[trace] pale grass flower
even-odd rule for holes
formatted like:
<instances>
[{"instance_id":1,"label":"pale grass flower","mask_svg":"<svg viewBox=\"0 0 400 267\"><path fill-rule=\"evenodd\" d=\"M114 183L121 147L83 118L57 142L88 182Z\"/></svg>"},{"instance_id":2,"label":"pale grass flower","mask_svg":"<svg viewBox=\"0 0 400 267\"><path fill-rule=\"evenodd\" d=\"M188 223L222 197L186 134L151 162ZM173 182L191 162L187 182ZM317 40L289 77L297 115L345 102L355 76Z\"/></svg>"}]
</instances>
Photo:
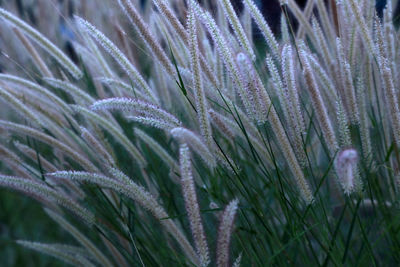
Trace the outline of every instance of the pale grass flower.
<instances>
[{"instance_id":1,"label":"pale grass flower","mask_svg":"<svg viewBox=\"0 0 400 267\"><path fill-rule=\"evenodd\" d=\"M356 170L358 159L358 154L356 150L352 149L346 149L339 152L335 161L335 169L338 174L339 178L339 182L342 186L344 193L348 195L353 192L355 184L356 174Z\"/></svg>"},{"instance_id":2,"label":"pale grass flower","mask_svg":"<svg viewBox=\"0 0 400 267\"><path fill-rule=\"evenodd\" d=\"M195 184L191 168L191 159L189 149L186 144L182 144L179 151L180 155L179 157L180 165L181 183L183 195L185 202L186 210L188 215L192 233L197 251L199 255L201 266L208 266L210 262L209 255L209 251L205 235L200 213L200 208L197 200L197 196L195 190Z\"/></svg>"},{"instance_id":3,"label":"pale grass flower","mask_svg":"<svg viewBox=\"0 0 400 267\"><path fill-rule=\"evenodd\" d=\"M221 214L221 219L218 230L217 249L217 266L224 267L229 266L229 250L231 238L232 233L234 225L234 219L235 219L238 207L238 200L233 200L226 206L222 215Z\"/></svg>"},{"instance_id":4,"label":"pale grass flower","mask_svg":"<svg viewBox=\"0 0 400 267\"><path fill-rule=\"evenodd\" d=\"M132 111L136 112L140 114L144 117L147 117L151 119L155 119L161 121L167 125L170 125L176 127L181 125L181 122L174 116L155 105L141 100L125 98L110 98L108 99L101 100L94 102L91 106L91 110L113 110Z\"/></svg>"},{"instance_id":5,"label":"pale grass flower","mask_svg":"<svg viewBox=\"0 0 400 267\"><path fill-rule=\"evenodd\" d=\"M240 44L246 52L253 62L256 58L254 51L253 51L251 42L248 39L239 19L237 16L233 7L229 0L221 0L221 5L223 8L225 15L228 19L230 24L231 25Z\"/></svg>"},{"instance_id":6,"label":"pale grass flower","mask_svg":"<svg viewBox=\"0 0 400 267\"><path fill-rule=\"evenodd\" d=\"M76 16L75 18L81 27L85 29L89 35L93 37L117 62L124 70L131 79L138 84L139 87L156 103L158 103L158 99L155 95L153 91L149 86L142 76L134 66L115 44L102 33L98 30L91 24L85 20Z\"/></svg>"},{"instance_id":7,"label":"pale grass flower","mask_svg":"<svg viewBox=\"0 0 400 267\"><path fill-rule=\"evenodd\" d=\"M199 51L197 34L196 19L193 6L191 4L190 7L187 21L189 29L189 34L190 36L189 41L190 59L190 63L192 71L194 92L196 104L196 109L200 126L201 134L205 141L210 148L212 145L212 137L211 128L207 111L208 111L206 98L203 85L202 74L200 67L200 51Z\"/></svg>"}]
</instances>

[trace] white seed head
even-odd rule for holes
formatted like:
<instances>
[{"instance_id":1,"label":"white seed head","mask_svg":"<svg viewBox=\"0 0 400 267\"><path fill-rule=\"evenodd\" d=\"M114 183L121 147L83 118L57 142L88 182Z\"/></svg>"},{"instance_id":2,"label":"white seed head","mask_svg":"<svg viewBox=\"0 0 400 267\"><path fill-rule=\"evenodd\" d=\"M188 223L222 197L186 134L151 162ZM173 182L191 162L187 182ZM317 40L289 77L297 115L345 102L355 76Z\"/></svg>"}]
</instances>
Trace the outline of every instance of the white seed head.
<instances>
[{"instance_id":1,"label":"white seed head","mask_svg":"<svg viewBox=\"0 0 400 267\"><path fill-rule=\"evenodd\" d=\"M189 38L190 62L191 68L193 73L192 78L195 96L195 100L198 120L199 122L201 134L208 147L212 148L211 147L213 143L212 139L212 135L211 128L207 111L208 110L207 105L206 96L203 85L204 83L202 78L202 74L200 66L200 51L198 45L197 31L196 22L194 11L195 10L191 4L190 6L188 20L189 34L190 38Z\"/></svg>"},{"instance_id":2,"label":"white seed head","mask_svg":"<svg viewBox=\"0 0 400 267\"><path fill-rule=\"evenodd\" d=\"M243 4L246 6L257 25L261 31L271 51L274 56L274 58L280 60L279 53L279 45L273 33L268 24L264 18L262 14L253 1L254 0L242 0Z\"/></svg>"},{"instance_id":3,"label":"white seed head","mask_svg":"<svg viewBox=\"0 0 400 267\"><path fill-rule=\"evenodd\" d=\"M86 32L100 44L117 62L123 69L132 80L137 83L137 85L155 102L153 103L158 103L158 100L154 93L147 83L138 71L123 53L118 49L116 45L101 32L97 29L91 24L87 21L79 17L75 16L79 26L86 30Z\"/></svg>"},{"instance_id":4,"label":"white seed head","mask_svg":"<svg viewBox=\"0 0 400 267\"><path fill-rule=\"evenodd\" d=\"M238 207L238 200L232 200L225 209L222 215L218 231L217 248L217 266L227 267L229 263L229 251L231 236L233 229L234 225L234 221Z\"/></svg>"},{"instance_id":5,"label":"white seed head","mask_svg":"<svg viewBox=\"0 0 400 267\"><path fill-rule=\"evenodd\" d=\"M232 27L237 38L240 44L252 60L253 62L256 58L255 54L252 48L252 45L250 41L247 37L239 19L236 14L234 9L230 1L231 0L221 0L221 2L225 15L228 19L229 22Z\"/></svg>"},{"instance_id":6,"label":"white seed head","mask_svg":"<svg viewBox=\"0 0 400 267\"><path fill-rule=\"evenodd\" d=\"M353 192L354 188L355 172L356 166L357 168L358 154L355 149L346 149L339 152L335 161L335 165L336 171L339 177L339 181L345 193L345 194L349 194Z\"/></svg>"},{"instance_id":7,"label":"white seed head","mask_svg":"<svg viewBox=\"0 0 400 267\"><path fill-rule=\"evenodd\" d=\"M185 202L186 209L189 219L191 229L197 252L199 255L201 266L208 266L210 262L209 255L209 251L205 235L200 213L200 208L197 199L194 180L191 168L191 159L189 149L186 144L181 144L179 151L180 155L179 159L180 163L181 183L182 187L183 195Z\"/></svg>"},{"instance_id":8,"label":"white seed head","mask_svg":"<svg viewBox=\"0 0 400 267\"><path fill-rule=\"evenodd\" d=\"M112 110L133 111L138 113L141 117L158 120L172 127L176 127L181 125L181 122L175 117L171 114L167 112L155 105L141 100L128 98L109 98L94 102L90 108L93 110Z\"/></svg>"},{"instance_id":9,"label":"white seed head","mask_svg":"<svg viewBox=\"0 0 400 267\"><path fill-rule=\"evenodd\" d=\"M145 23L140 14L130 0L117 0L120 6L130 21L135 27L137 31L145 42L149 49L152 53L158 60L165 69L171 76L175 76L175 70L172 64L156 39L153 35L149 30L149 26Z\"/></svg>"}]
</instances>

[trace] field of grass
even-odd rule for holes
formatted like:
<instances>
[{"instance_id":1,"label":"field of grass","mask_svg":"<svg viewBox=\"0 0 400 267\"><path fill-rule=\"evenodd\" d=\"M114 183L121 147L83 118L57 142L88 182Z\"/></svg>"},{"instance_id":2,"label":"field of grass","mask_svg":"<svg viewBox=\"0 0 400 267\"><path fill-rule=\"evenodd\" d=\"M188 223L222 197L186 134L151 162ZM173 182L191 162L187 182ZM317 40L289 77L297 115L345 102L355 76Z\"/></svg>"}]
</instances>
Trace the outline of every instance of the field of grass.
<instances>
[{"instance_id":1,"label":"field of grass","mask_svg":"<svg viewBox=\"0 0 400 267\"><path fill-rule=\"evenodd\" d=\"M381 17L376 14L374 2L367 0L329 1L328 5L321 0L309 1L302 11L294 0L281 1L280 33L274 35L253 0L242 0L243 11L235 10L230 1L165 0L71 1L41 0L0 2L0 266L311 266L397 266L400 262L400 221L399 204L400 178L399 35L394 23L392 1L388 0Z\"/></svg>"}]
</instances>

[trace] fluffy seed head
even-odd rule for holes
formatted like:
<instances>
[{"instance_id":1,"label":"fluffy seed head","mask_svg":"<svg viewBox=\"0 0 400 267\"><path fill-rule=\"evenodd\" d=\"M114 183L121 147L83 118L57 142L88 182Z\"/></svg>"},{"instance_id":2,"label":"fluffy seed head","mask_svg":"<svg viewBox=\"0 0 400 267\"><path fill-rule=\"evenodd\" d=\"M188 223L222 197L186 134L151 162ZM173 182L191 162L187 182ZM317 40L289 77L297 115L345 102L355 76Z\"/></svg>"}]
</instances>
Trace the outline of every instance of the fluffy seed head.
<instances>
[{"instance_id":1,"label":"fluffy seed head","mask_svg":"<svg viewBox=\"0 0 400 267\"><path fill-rule=\"evenodd\" d=\"M339 181L343 188L345 194L349 194L354 190L355 170L358 159L358 154L355 149L349 148L351 149L346 149L339 152L336 159L335 164L336 170L339 177Z\"/></svg>"}]
</instances>

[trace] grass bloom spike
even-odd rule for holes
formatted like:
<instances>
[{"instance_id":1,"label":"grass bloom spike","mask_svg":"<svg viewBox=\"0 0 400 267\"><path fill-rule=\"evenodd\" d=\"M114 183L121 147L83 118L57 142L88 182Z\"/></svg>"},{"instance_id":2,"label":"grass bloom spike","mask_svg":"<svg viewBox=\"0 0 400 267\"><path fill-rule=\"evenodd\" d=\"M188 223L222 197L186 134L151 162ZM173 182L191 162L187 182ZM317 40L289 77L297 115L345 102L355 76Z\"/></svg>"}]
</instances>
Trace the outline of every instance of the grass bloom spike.
<instances>
[{"instance_id":1,"label":"grass bloom spike","mask_svg":"<svg viewBox=\"0 0 400 267\"><path fill-rule=\"evenodd\" d=\"M232 53L229 48L228 44L216 23L209 12L202 10L200 6L193 0L191 0L193 8L195 9L195 13L203 24L205 25L216 45L220 55L225 64L228 71L234 81L239 87L243 88L243 87L240 81L239 72L237 67Z\"/></svg>"},{"instance_id":2,"label":"grass bloom spike","mask_svg":"<svg viewBox=\"0 0 400 267\"><path fill-rule=\"evenodd\" d=\"M188 41L188 34L186 30L179 20L177 16L174 12L170 6L170 4L165 0L152 0L152 1L157 8L166 18L173 27L179 36L186 42Z\"/></svg>"},{"instance_id":3,"label":"grass bloom spike","mask_svg":"<svg viewBox=\"0 0 400 267\"><path fill-rule=\"evenodd\" d=\"M98 30L91 24L85 20L76 16L75 18L80 26L86 30L88 34L94 38L117 62L124 70L131 79L138 84L139 87L156 103L158 103L158 100L154 93L147 83L138 71L132 64L128 59L115 45L111 40L106 37L103 33Z\"/></svg>"},{"instance_id":4,"label":"grass bloom spike","mask_svg":"<svg viewBox=\"0 0 400 267\"><path fill-rule=\"evenodd\" d=\"M212 142L211 129L209 119L207 112L208 109L203 86L202 73L200 67L200 63L199 50L197 36L196 20L194 14L194 9L191 4L189 11L188 20L189 33L190 37L189 42L189 46L191 58L191 67L193 75L193 83L195 95L196 107L201 133L207 145L211 148Z\"/></svg>"},{"instance_id":5,"label":"grass bloom spike","mask_svg":"<svg viewBox=\"0 0 400 267\"><path fill-rule=\"evenodd\" d=\"M108 99L97 101L91 105L91 110L116 110L114 109L125 111L132 111L136 112L140 114L144 117L146 117L158 120L162 122L166 125L170 125L172 127L176 127L181 125L180 121L172 115L153 104L143 101L134 99L124 98L112 98Z\"/></svg>"},{"instance_id":6,"label":"grass bloom spike","mask_svg":"<svg viewBox=\"0 0 400 267\"><path fill-rule=\"evenodd\" d=\"M292 129L290 132L291 136L292 134L294 150L299 161L302 166L306 166L307 159L303 148L303 136L305 132L305 128L304 121L301 109L297 87L295 77L295 69L293 57L292 47L288 45L285 45L282 50L282 71L285 84L284 91L283 93L286 100L284 103L286 103L286 110L288 117L289 123Z\"/></svg>"},{"instance_id":7,"label":"grass bloom spike","mask_svg":"<svg viewBox=\"0 0 400 267\"><path fill-rule=\"evenodd\" d=\"M132 0L117 0L122 9L141 36L146 43L150 50L161 63L165 69L171 76L175 76L175 72L174 68L172 64L159 44L150 31L148 25L144 22L139 13L131 1Z\"/></svg>"},{"instance_id":8,"label":"grass bloom spike","mask_svg":"<svg viewBox=\"0 0 400 267\"><path fill-rule=\"evenodd\" d=\"M17 17L11 13L7 11L0 7L0 17L15 26L26 34L35 42L39 45L50 54L53 58L57 60L59 64L63 66L74 78L79 79L82 77L82 73L80 69L58 48L45 37L35 29L30 26L25 22L21 20Z\"/></svg>"},{"instance_id":9,"label":"grass bloom spike","mask_svg":"<svg viewBox=\"0 0 400 267\"><path fill-rule=\"evenodd\" d=\"M395 87L393 83L393 78L391 70L387 61L385 61L382 68L382 77L384 89L386 100L389 105L388 111L391 118L394 135L394 139L398 147L400 147L400 110L399 105L398 98L395 91Z\"/></svg>"},{"instance_id":10,"label":"grass bloom spike","mask_svg":"<svg viewBox=\"0 0 400 267\"><path fill-rule=\"evenodd\" d=\"M340 38L336 39L337 48L338 60L340 71L340 76L342 80L343 91L342 100L345 105L346 105L349 119L354 124L359 124L359 113L356 98L356 93L353 84L351 71L349 63L345 59L344 51L343 49Z\"/></svg>"},{"instance_id":11,"label":"grass bloom spike","mask_svg":"<svg viewBox=\"0 0 400 267\"><path fill-rule=\"evenodd\" d=\"M182 187L183 195L188 216L197 251L199 255L200 261L201 266L208 266L210 262L209 255L209 251L200 214L200 208L197 200L197 196L195 190L195 185L192 173L191 166L191 161L189 149L185 143L180 146L180 163L181 183Z\"/></svg>"},{"instance_id":12,"label":"grass bloom spike","mask_svg":"<svg viewBox=\"0 0 400 267\"><path fill-rule=\"evenodd\" d=\"M291 114L292 119L294 119L295 126L297 131L296 134L299 135L303 134L305 132L305 128L303 116L301 110L299 95L296 83L295 64L293 57L293 48L289 45L285 45L282 50L282 70L283 76L285 80L286 86L286 96L288 103L290 103L289 111Z\"/></svg>"},{"instance_id":13,"label":"grass bloom spike","mask_svg":"<svg viewBox=\"0 0 400 267\"><path fill-rule=\"evenodd\" d=\"M366 21L361 13L360 4L361 3L355 0L349 0L347 4L350 6L352 13L354 17L357 22L357 26L361 31L361 35L363 39L364 42L368 48L371 56L376 56L377 54L375 49L376 49L373 43L371 35L371 32L368 30Z\"/></svg>"},{"instance_id":14,"label":"grass bloom spike","mask_svg":"<svg viewBox=\"0 0 400 267\"><path fill-rule=\"evenodd\" d=\"M251 14L251 15L264 36L267 43L273 54L275 59L280 59L279 54L279 45L272 31L259 10L253 1L254 0L242 0L243 4L247 7Z\"/></svg>"},{"instance_id":15,"label":"grass bloom spike","mask_svg":"<svg viewBox=\"0 0 400 267\"><path fill-rule=\"evenodd\" d=\"M211 108L208 112L212 121L227 137L233 139L235 135L234 130L225 120L225 118L220 114L214 110L212 109Z\"/></svg>"},{"instance_id":16,"label":"grass bloom spike","mask_svg":"<svg viewBox=\"0 0 400 267\"><path fill-rule=\"evenodd\" d=\"M183 41L187 46L189 42L189 35L177 16L172 9L167 1L163 0L152 0L152 1L159 11L159 12L163 14L165 18L170 24L176 33ZM211 83L214 87L218 88L218 84L216 75L212 71L210 67L203 56L200 54L200 62L201 66L208 78Z\"/></svg>"},{"instance_id":17,"label":"grass bloom spike","mask_svg":"<svg viewBox=\"0 0 400 267\"><path fill-rule=\"evenodd\" d=\"M254 68L252 63L248 57L243 53L238 53L236 60L240 73L240 78L243 85L245 85L245 95L241 96L251 105L245 107L248 113L259 125L263 124L267 121L268 117L268 108L269 98L267 94L261 79L258 74Z\"/></svg>"},{"instance_id":18,"label":"grass bloom spike","mask_svg":"<svg viewBox=\"0 0 400 267\"><path fill-rule=\"evenodd\" d=\"M249 41L243 28L238 17L237 16L233 7L230 1L231 0L221 0L221 4L223 8L224 12L230 23L230 24L234 30L235 34L239 41L241 45L252 60L253 62L256 58L256 57L251 45L250 41Z\"/></svg>"},{"instance_id":19,"label":"grass bloom spike","mask_svg":"<svg viewBox=\"0 0 400 267\"><path fill-rule=\"evenodd\" d=\"M308 59L307 51L302 50L300 53L301 61L303 65L304 69L304 73L306 82L312 101L313 106L316 112L317 117L326 142L330 151L331 155L335 154L338 148L338 144L336 138L335 132L333 130L332 124L330 119L327 113L327 110L319 90L318 86L316 82L315 77Z\"/></svg>"},{"instance_id":20,"label":"grass bloom spike","mask_svg":"<svg viewBox=\"0 0 400 267\"><path fill-rule=\"evenodd\" d=\"M222 267L229 267L229 250L231 238L232 233L234 225L234 220L237 212L238 206L238 200L232 200L225 209L222 215L218 230L217 251L217 266Z\"/></svg>"},{"instance_id":21,"label":"grass bloom spike","mask_svg":"<svg viewBox=\"0 0 400 267\"><path fill-rule=\"evenodd\" d=\"M281 105L284 113L284 118L289 118L288 109L288 105L287 100L284 93L284 88L282 78L280 72L279 72L277 67L272 58L271 55L267 55L266 59L266 63L268 71L270 75L271 83L272 83L275 95L278 96L280 105Z\"/></svg>"},{"instance_id":22,"label":"grass bloom spike","mask_svg":"<svg viewBox=\"0 0 400 267\"><path fill-rule=\"evenodd\" d=\"M221 31L209 12L202 10L200 6L192 0L191 1L196 15L205 26L210 34L216 46L220 56L223 61L228 72L235 86L236 86L244 106L248 111L252 110L251 105L249 98L248 93L245 89L246 87L243 83L240 73L239 69L235 60L235 58L228 44Z\"/></svg>"},{"instance_id":23,"label":"grass bloom spike","mask_svg":"<svg viewBox=\"0 0 400 267\"><path fill-rule=\"evenodd\" d=\"M281 147L285 154L286 159L289 167L294 176L294 179L297 185L302 197L307 204L311 204L314 200L310 187L308 183L305 178L299 162L296 157L293 149L288 138L281 121L274 106L271 106L269 115L269 119L273 130L276 137ZM269 57L267 60L267 64L272 72L273 79L276 85L283 87L282 82L280 76L278 72L272 63L272 59ZM273 105L269 99L269 105ZM281 97L284 99L283 92ZM279 91L278 94L281 94Z\"/></svg>"},{"instance_id":24,"label":"grass bloom spike","mask_svg":"<svg viewBox=\"0 0 400 267\"><path fill-rule=\"evenodd\" d=\"M342 186L344 193L348 195L353 192L355 183L355 179L358 157L357 151L353 149L345 149L338 153L335 163L335 167L339 177L339 181Z\"/></svg>"}]
</instances>

